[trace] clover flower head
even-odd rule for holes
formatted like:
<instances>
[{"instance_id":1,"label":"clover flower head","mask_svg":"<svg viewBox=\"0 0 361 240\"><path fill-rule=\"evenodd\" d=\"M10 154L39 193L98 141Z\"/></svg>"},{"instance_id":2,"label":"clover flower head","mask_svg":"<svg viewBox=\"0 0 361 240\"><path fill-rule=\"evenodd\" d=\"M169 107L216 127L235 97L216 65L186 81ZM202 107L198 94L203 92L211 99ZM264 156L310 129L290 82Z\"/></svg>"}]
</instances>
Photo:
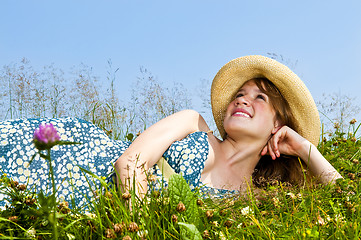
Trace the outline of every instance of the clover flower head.
<instances>
[{"instance_id":1,"label":"clover flower head","mask_svg":"<svg viewBox=\"0 0 361 240\"><path fill-rule=\"evenodd\" d=\"M60 139L60 137L57 131L51 123L47 124L41 124L35 131L33 136L33 140L37 149L40 150L50 149L51 147L55 146Z\"/></svg>"}]
</instances>

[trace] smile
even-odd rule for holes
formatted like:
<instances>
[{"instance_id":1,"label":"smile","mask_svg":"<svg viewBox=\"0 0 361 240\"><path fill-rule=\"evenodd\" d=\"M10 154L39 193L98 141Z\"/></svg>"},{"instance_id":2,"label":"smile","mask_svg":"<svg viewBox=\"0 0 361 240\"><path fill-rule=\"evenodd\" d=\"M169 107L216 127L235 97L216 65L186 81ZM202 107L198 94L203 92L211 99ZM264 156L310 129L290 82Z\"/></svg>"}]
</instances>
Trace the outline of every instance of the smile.
<instances>
[{"instance_id":1,"label":"smile","mask_svg":"<svg viewBox=\"0 0 361 240\"><path fill-rule=\"evenodd\" d=\"M232 115L234 116L240 116L250 118L250 116L244 113L241 112L237 112Z\"/></svg>"},{"instance_id":2,"label":"smile","mask_svg":"<svg viewBox=\"0 0 361 240\"><path fill-rule=\"evenodd\" d=\"M232 115L232 116L236 116L250 118L252 117L251 114L246 111L247 110L242 109L238 109L234 111Z\"/></svg>"}]
</instances>

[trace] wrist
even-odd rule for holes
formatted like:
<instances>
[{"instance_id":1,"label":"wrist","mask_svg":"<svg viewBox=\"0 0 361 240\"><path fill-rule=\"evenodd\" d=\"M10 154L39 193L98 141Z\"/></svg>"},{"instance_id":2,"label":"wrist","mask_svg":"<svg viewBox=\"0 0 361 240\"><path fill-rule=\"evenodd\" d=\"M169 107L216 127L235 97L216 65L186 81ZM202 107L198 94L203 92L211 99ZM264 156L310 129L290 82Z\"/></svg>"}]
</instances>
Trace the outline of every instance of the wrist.
<instances>
[{"instance_id":1,"label":"wrist","mask_svg":"<svg viewBox=\"0 0 361 240\"><path fill-rule=\"evenodd\" d=\"M310 157L311 153L313 150L314 145L312 143L305 139L302 143L297 154L303 161L307 161Z\"/></svg>"}]
</instances>

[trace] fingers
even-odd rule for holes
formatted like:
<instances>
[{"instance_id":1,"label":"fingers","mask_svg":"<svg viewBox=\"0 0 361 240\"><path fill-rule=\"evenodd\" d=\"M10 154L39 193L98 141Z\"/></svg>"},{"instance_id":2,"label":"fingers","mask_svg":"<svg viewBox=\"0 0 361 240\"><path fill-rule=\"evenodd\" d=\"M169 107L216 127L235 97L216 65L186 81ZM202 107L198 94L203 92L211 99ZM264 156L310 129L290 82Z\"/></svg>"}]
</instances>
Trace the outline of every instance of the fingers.
<instances>
[{"instance_id":1,"label":"fingers","mask_svg":"<svg viewBox=\"0 0 361 240\"><path fill-rule=\"evenodd\" d=\"M281 126L274 128L271 133L274 134L275 134L283 127Z\"/></svg>"},{"instance_id":2,"label":"fingers","mask_svg":"<svg viewBox=\"0 0 361 240\"><path fill-rule=\"evenodd\" d=\"M272 142L273 136L269 141L267 145L268 145L268 151L272 159L275 160L277 157L274 150Z\"/></svg>"},{"instance_id":3,"label":"fingers","mask_svg":"<svg viewBox=\"0 0 361 240\"><path fill-rule=\"evenodd\" d=\"M268 142L267 145L268 151L272 159L274 160L279 157L280 157L280 152L278 146L279 142L282 137L282 132L276 132L278 133L274 134Z\"/></svg>"},{"instance_id":4,"label":"fingers","mask_svg":"<svg viewBox=\"0 0 361 240\"><path fill-rule=\"evenodd\" d=\"M263 156L267 154L268 150L267 145L266 145L261 152L261 156Z\"/></svg>"},{"instance_id":5,"label":"fingers","mask_svg":"<svg viewBox=\"0 0 361 240\"><path fill-rule=\"evenodd\" d=\"M277 155L276 154L273 147L272 148L273 144L271 143L272 141L272 137L267 143L266 145L261 152L261 156L263 156L267 154L268 153L271 157L274 161L275 160Z\"/></svg>"}]
</instances>

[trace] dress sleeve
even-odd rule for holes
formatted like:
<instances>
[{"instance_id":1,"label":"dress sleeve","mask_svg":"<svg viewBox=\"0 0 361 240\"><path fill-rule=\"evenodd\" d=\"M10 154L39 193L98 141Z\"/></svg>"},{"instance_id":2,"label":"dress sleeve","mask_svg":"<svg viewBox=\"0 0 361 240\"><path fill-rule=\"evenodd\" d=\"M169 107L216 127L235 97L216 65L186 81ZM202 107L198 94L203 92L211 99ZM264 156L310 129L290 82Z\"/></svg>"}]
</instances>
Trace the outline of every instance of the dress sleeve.
<instances>
[{"instance_id":1,"label":"dress sleeve","mask_svg":"<svg viewBox=\"0 0 361 240\"><path fill-rule=\"evenodd\" d=\"M177 173L181 174L190 185L195 187L199 185L200 177L204 167L204 163L207 159L209 150L208 138L207 133L203 132L196 132L189 135L184 139L176 142L172 144L163 156L165 159L174 170Z\"/></svg>"}]
</instances>

